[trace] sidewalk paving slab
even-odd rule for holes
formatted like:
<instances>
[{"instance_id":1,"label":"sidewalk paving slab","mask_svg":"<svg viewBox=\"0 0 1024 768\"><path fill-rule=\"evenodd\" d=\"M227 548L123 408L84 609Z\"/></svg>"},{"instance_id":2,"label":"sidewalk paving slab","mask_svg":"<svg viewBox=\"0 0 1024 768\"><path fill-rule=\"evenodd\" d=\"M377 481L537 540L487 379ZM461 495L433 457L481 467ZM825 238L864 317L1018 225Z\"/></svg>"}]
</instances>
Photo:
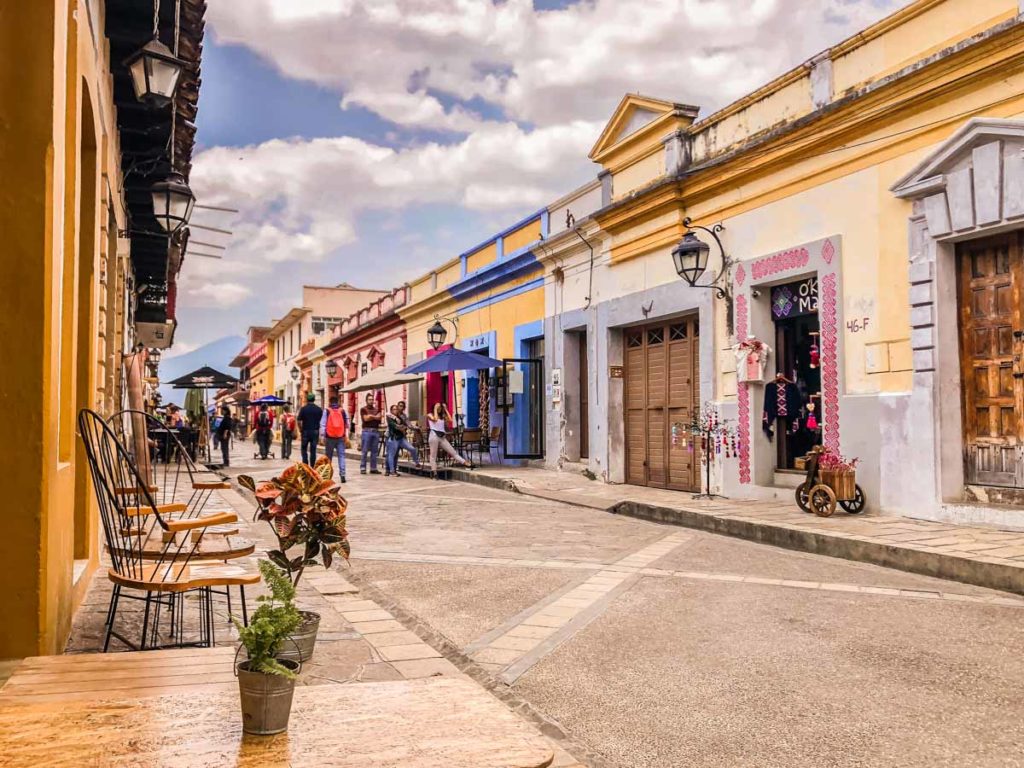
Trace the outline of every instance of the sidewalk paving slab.
<instances>
[{"instance_id":1,"label":"sidewalk paving slab","mask_svg":"<svg viewBox=\"0 0 1024 768\"><path fill-rule=\"evenodd\" d=\"M794 504L777 501L727 500L696 500L688 493L593 481L579 475L536 467L485 466L471 471L452 468L452 479L561 503L653 521L687 527L796 550L862 562L1024 595L1024 532L892 516L869 514L852 516L840 511L828 519L802 513Z\"/></svg>"}]
</instances>

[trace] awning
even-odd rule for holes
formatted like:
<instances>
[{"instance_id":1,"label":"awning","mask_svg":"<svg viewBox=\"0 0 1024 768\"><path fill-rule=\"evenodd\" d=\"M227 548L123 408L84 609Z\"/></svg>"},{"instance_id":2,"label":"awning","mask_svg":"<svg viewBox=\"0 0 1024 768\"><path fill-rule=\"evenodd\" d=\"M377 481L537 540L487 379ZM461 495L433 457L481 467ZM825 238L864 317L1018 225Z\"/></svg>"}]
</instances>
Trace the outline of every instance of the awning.
<instances>
[{"instance_id":1,"label":"awning","mask_svg":"<svg viewBox=\"0 0 1024 768\"><path fill-rule=\"evenodd\" d=\"M382 368L377 368L341 389L340 392L357 392L380 389L421 380L423 376L414 374L406 374Z\"/></svg>"}]
</instances>

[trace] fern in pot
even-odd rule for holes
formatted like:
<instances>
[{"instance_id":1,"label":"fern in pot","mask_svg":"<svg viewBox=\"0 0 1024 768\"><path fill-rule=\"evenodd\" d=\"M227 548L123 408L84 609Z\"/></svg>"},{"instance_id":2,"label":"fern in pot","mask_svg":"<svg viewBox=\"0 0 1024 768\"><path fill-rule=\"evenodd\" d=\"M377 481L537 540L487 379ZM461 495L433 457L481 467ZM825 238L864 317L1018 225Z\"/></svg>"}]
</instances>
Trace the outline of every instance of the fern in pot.
<instances>
[{"instance_id":1,"label":"fern in pot","mask_svg":"<svg viewBox=\"0 0 1024 768\"><path fill-rule=\"evenodd\" d=\"M320 457L313 468L303 463L292 464L278 477L257 484L251 476L238 476L238 482L255 494L257 505L255 519L268 522L278 541L278 548L267 552L269 559L286 572L293 586L297 586L306 568L312 566L330 567L336 554L348 559L350 552L346 527L347 502L340 494L340 485L334 481L332 463L325 457ZM319 614L311 611L301 611L303 622L293 635L295 648L283 651L282 657L305 662L312 656L320 619Z\"/></svg>"},{"instance_id":2,"label":"fern in pot","mask_svg":"<svg viewBox=\"0 0 1024 768\"><path fill-rule=\"evenodd\" d=\"M264 735L279 733L287 729L297 674L301 663L292 659L282 658L282 652L286 644L292 643L291 636L303 621L294 603L295 588L287 574L267 560L261 560L258 567L271 594L257 597L258 606L251 616L248 626L243 626L236 618L232 617L240 636L241 645L247 653L247 659L236 663L236 674L238 678L243 726L245 733Z\"/></svg>"}]
</instances>

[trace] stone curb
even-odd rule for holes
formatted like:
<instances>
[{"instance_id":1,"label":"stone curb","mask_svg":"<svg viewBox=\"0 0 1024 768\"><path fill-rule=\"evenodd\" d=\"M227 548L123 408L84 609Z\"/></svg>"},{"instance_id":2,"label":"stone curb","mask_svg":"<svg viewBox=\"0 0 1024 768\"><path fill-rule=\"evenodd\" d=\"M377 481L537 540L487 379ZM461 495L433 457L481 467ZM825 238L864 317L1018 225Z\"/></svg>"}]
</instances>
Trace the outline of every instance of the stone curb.
<instances>
[{"instance_id":1,"label":"stone curb","mask_svg":"<svg viewBox=\"0 0 1024 768\"><path fill-rule=\"evenodd\" d=\"M900 546L858 537L831 534L716 514L682 507L674 508L629 501L621 501L609 506L608 512L645 520L691 528L794 550L872 564L943 579L1024 595L1024 568L1006 564ZM452 470L452 479L580 506L593 507L547 494L520 489L512 481L462 470Z\"/></svg>"}]
</instances>

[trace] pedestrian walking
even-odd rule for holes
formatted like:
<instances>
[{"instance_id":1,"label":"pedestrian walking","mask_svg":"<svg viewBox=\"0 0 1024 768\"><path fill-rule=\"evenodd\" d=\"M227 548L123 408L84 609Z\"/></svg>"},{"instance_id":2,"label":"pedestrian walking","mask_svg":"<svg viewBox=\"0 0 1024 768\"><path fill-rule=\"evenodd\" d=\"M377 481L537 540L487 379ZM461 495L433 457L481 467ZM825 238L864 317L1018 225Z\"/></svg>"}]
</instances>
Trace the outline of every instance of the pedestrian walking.
<instances>
[{"instance_id":1,"label":"pedestrian walking","mask_svg":"<svg viewBox=\"0 0 1024 768\"><path fill-rule=\"evenodd\" d=\"M300 449L303 462L312 467L315 463L317 455L317 446L320 435L320 427L323 413L323 409L315 403L315 394L311 392L306 395L307 402L299 411L297 418L301 441Z\"/></svg>"},{"instance_id":2,"label":"pedestrian walking","mask_svg":"<svg viewBox=\"0 0 1024 768\"><path fill-rule=\"evenodd\" d=\"M213 450L218 450L220 443L220 433L219 428L223 417L218 413L213 419L211 423Z\"/></svg>"},{"instance_id":3,"label":"pedestrian walking","mask_svg":"<svg viewBox=\"0 0 1024 768\"><path fill-rule=\"evenodd\" d=\"M227 467L230 466L229 459L229 450L234 428L234 421L229 407L225 405L221 410L221 416L215 432L216 439L219 443L222 452L223 466Z\"/></svg>"},{"instance_id":4,"label":"pedestrian walking","mask_svg":"<svg viewBox=\"0 0 1024 768\"><path fill-rule=\"evenodd\" d=\"M331 397L328 409L323 412L321 423L320 432L325 441L325 451L329 461L333 459L334 454L337 453L338 460L339 482L346 483L346 458L345 453L349 423L348 415L340 405L337 397Z\"/></svg>"},{"instance_id":5,"label":"pedestrian walking","mask_svg":"<svg viewBox=\"0 0 1024 768\"><path fill-rule=\"evenodd\" d=\"M257 414L255 434L261 460L267 460L273 433L273 415L269 410L267 404L262 404Z\"/></svg>"},{"instance_id":6,"label":"pedestrian walking","mask_svg":"<svg viewBox=\"0 0 1024 768\"><path fill-rule=\"evenodd\" d=\"M286 404L283 408L283 412L281 418L281 444L282 442L281 455L282 459L286 460L290 459L294 440L296 436L296 417L292 414L290 404Z\"/></svg>"},{"instance_id":7,"label":"pedestrian walking","mask_svg":"<svg viewBox=\"0 0 1024 768\"><path fill-rule=\"evenodd\" d=\"M417 469L422 466L419 457L417 449L407 440L407 431L412 428L405 413L405 401L400 401L392 407L391 412L388 416L388 442L386 448L386 461L385 474L392 473L398 477L398 456L401 449L408 451Z\"/></svg>"},{"instance_id":8,"label":"pedestrian walking","mask_svg":"<svg viewBox=\"0 0 1024 768\"><path fill-rule=\"evenodd\" d=\"M362 429L361 442L361 451L360 474L366 474L368 459L371 474L381 474L377 468L377 455L379 451L380 441L381 412L375 403L375 396L369 392L366 397L366 403L360 410L360 417Z\"/></svg>"},{"instance_id":9,"label":"pedestrian walking","mask_svg":"<svg viewBox=\"0 0 1024 768\"><path fill-rule=\"evenodd\" d=\"M435 404L427 419L429 431L429 449L431 476L437 478L437 451L442 450L461 465L473 469L473 464L458 454L447 438L447 423L452 417L445 404L439 402Z\"/></svg>"}]
</instances>

